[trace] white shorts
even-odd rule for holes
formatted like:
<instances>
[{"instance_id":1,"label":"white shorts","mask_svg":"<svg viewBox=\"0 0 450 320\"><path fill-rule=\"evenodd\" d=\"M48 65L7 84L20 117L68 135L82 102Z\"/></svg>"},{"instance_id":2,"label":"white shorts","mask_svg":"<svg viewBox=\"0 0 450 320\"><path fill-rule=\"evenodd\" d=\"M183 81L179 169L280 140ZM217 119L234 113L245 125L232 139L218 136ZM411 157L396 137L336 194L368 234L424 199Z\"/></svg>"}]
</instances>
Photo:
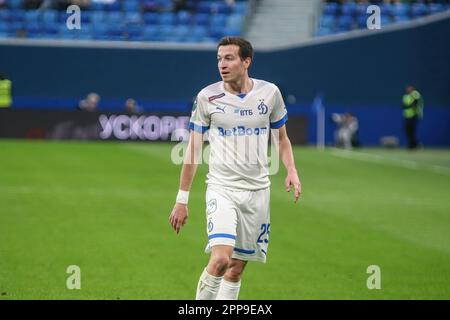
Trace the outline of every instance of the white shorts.
<instances>
[{"instance_id":1,"label":"white shorts","mask_svg":"<svg viewBox=\"0 0 450 320\"><path fill-rule=\"evenodd\" d=\"M206 195L206 211L208 242L205 251L207 253L211 252L211 247L218 245L228 245L234 247L232 258L247 261L257 261L265 263L269 241L270 225L270 212L269 208L270 196L270 188L254 191L248 191L228 189L215 185L208 185Z\"/></svg>"}]
</instances>

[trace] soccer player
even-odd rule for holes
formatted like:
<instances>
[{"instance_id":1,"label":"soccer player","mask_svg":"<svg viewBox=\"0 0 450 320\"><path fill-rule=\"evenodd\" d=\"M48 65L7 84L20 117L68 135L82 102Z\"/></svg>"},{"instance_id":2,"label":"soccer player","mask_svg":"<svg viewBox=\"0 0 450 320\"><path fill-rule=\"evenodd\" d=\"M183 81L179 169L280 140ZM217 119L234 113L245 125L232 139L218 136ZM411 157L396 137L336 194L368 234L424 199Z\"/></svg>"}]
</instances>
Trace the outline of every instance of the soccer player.
<instances>
[{"instance_id":1,"label":"soccer player","mask_svg":"<svg viewBox=\"0 0 450 320\"><path fill-rule=\"evenodd\" d=\"M206 211L208 242L205 252L210 253L210 259L200 278L197 288L196 300L234 300L238 298L243 271L248 261L266 262L270 228L269 202L270 192L268 153L269 134L278 141L279 154L287 170L285 187L288 192L294 187L296 204L301 192L301 184L296 170L291 144L286 132L287 113L282 96L277 86L271 83L249 77L248 71L253 59L253 49L250 43L241 37L224 37L217 46L218 67L222 81L209 85L200 91L194 104L189 126L191 131L184 161L181 172L179 190L169 221L177 234L187 221L189 192L202 152L204 136L207 131L210 146L209 171L207 176Z\"/></svg>"}]
</instances>

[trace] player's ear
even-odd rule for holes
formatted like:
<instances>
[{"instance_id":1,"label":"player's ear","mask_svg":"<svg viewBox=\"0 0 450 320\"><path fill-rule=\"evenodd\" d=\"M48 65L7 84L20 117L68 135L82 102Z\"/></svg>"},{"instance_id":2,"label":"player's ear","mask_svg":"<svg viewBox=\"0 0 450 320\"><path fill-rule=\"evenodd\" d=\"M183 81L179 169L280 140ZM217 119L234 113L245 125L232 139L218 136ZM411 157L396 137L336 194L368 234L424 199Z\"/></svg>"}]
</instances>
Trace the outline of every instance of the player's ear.
<instances>
[{"instance_id":1,"label":"player's ear","mask_svg":"<svg viewBox=\"0 0 450 320\"><path fill-rule=\"evenodd\" d=\"M248 57L244 59L244 64L247 69L250 67L252 61L250 57Z\"/></svg>"}]
</instances>

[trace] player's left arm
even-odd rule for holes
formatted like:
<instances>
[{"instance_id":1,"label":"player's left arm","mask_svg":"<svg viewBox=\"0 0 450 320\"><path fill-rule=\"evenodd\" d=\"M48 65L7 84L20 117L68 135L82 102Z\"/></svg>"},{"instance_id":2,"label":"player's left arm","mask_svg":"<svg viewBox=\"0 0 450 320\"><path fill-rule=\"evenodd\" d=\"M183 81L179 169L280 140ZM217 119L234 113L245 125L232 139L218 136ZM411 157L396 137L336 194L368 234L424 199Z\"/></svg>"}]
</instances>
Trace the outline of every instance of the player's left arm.
<instances>
[{"instance_id":1,"label":"player's left arm","mask_svg":"<svg viewBox=\"0 0 450 320\"><path fill-rule=\"evenodd\" d=\"M293 186L294 187L295 193L295 203L297 202L300 196L301 192L301 184L296 168L291 143L287 134L286 126L284 125L278 129L279 143L279 150L281 159L287 171L287 176L285 180L285 187L287 192L289 192Z\"/></svg>"}]
</instances>

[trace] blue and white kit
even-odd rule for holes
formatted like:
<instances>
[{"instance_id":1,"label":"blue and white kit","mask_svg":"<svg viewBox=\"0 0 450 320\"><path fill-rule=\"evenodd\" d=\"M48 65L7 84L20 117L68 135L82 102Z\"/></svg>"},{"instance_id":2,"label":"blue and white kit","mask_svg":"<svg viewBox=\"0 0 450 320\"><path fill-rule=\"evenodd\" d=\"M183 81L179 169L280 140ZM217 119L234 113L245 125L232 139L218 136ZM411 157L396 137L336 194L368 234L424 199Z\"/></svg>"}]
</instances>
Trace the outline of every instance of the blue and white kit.
<instances>
[{"instance_id":1,"label":"blue and white kit","mask_svg":"<svg viewBox=\"0 0 450 320\"><path fill-rule=\"evenodd\" d=\"M287 111L281 94L276 85L262 80L253 79L253 89L245 95L235 95L226 91L222 81L208 86L200 91L194 104L189 129L204 133L207 132L210 149L209 162L209 171L207 177L206 209L208 244L205 251L209 252L211 247L217 245L229 245L234 247L233 258L248 261L266 261L270 229L270 188L268 154L268 143L271 129L278 129L284 125L287 120Z\"/></svg>"}]
</instances>

